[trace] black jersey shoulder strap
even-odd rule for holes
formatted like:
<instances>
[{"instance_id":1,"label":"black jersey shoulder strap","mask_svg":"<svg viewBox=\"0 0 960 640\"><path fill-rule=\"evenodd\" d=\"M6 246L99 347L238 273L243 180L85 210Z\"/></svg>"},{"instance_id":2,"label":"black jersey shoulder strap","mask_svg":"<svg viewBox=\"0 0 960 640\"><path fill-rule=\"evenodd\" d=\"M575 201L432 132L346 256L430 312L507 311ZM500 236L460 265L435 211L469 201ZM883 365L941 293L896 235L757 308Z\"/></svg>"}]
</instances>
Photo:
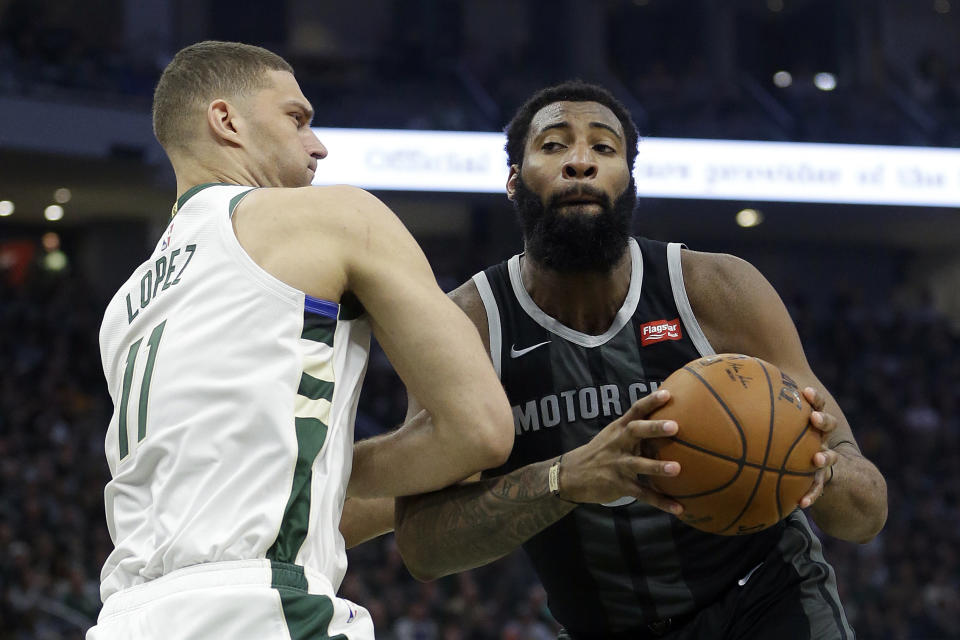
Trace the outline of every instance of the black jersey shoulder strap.
<instances>
[{"instance_id":1,"label":"black jersey shoulder strap","mask_svg":"<svg viewBox=\"0 0 960 640\"><path fill-rule=\"evenodd\" d=\"M641 237L637 237L644 263L645 280L643 294L645 305L662 310L662 316L678 317L687 335L700 356L714 355L715 351L699 325L688 298L683 275L681 250L686 246L680 243L667 243Z\"/></svg>"},{"instance_id":2,"label":"black jersey shoulder strap","mask_svg":"<svg viewBox=\"0 0 960 640\"><path fill-rule=\"evenodd\" d=\"M683 278L681 249L685 246L679 243L667 243L636 236L631 252L640 264L635 264L628 298L615 324L604 336L583 336L562 325L535 308L526 308L518 296L516 283L512 282L511 261L514 271L518 271L518 256L494 265L472 276L486 311L491 359L498 376L502 377L504 352L512 346L504 343L504 336L520 336L525 344L543 334L543 329L586 347L592 347L605 342L635 313L656 314L655 309L662 309L665 319L679 317L687 335L700 356L714 355L715 351L699 325L688 298ZM528 301L527 307L531 307L533 301Z\"/></svg>"},{"instance_id":3,"label":"black jersey shoulder strap","mask_svg":"<svg viewBox=\"0 0 960 640\"><path fill-rule=\"evenodd\" d=\"M502 349L503 335L501 313L501 305L509 305L510 296L509 281L506 261L494 265L474 275L472 279L477 288L486 312L488 329L490 355L493 365L498 377L502 377Z\"/></svg>"},{"instance_id":4,"label":"black jersey shoulder strap","mask_svg":"<svg viewBox=\"0 0 960 640\"><path fill-rule=\"evenodd\" d=\"M510 385L512 368L506 365L511 360L524 354L530 346L544 344L552 339L550 331L544 327L524 309L516 294L517 287L523 286L512 280L518 276L511 275L511 265L519 262L517 255L510 260L494 265L475 275L473 279L478 289L486 311L491 358L496 372L505 385Z\"/></svg>"}]
</instances>

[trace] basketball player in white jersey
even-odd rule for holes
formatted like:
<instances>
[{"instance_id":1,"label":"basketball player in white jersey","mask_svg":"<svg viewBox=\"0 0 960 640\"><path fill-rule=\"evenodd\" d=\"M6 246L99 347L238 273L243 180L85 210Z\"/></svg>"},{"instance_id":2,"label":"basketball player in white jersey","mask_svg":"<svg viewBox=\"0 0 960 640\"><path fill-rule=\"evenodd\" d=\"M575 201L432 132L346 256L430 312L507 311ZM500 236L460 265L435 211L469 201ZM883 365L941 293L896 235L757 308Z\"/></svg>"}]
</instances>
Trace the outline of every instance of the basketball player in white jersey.
<instances>
[{"instance_id":1,"label":"basketball player in white jersey","mask_svg":"<svg viewBox=\"0 0 960 640\"><path fill-rule=\"evenodd\" d=\"M318 163L328 152L310 130L312 110L285 60L266 50L237 43L203 42L180 51L161 76L154 98L154 129L176 172L178 197L173 217L148 260L138 267L109 303L100 333L103 367L115 408L104 445L112 478L105 490L107 524L115 547L102 570L103 609L87 640L225 638L278 639L373 638L373 625L366 610L335 596L346 567L345 547L392 528L392 513L364 514L364 500L432 491L504 462L513 442L512 418L506 398L472 323L440 290L419 247L389 209L365 191L348 187L309 187ZM393 433L353 445L353 425L372 329L403 380L427 410Z\"/></svg>"}]
</instances>

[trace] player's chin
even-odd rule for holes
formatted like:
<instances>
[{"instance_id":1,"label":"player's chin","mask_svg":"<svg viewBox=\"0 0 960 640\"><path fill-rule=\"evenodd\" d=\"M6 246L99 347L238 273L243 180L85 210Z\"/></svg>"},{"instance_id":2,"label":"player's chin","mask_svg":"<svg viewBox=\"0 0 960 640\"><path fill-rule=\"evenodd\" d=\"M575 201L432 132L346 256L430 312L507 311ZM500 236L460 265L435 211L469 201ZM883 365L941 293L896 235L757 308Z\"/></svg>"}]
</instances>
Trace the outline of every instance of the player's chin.
<instances>
[{"instance_id":1,"label":"player's chin","mask_svg":"<svg viewBox=\"0 0 960 640\"><path fill-rule=\"evenodd\" d=\"M315 174L311 171L307 170L305 172L289 177L282 182L284 182L283 187L296 188L311 186Z\"/></svg>"}]
</instances>

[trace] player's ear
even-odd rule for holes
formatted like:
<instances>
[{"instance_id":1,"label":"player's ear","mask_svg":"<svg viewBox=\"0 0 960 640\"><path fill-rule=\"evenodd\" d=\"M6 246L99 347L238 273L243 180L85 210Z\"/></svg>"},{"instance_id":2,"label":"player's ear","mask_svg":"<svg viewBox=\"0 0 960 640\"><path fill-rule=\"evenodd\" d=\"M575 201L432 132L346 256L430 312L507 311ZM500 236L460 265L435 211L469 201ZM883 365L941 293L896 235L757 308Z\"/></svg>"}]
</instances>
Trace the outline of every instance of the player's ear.
<instances>
[{"instance_id":1,"label":"player's ear","mask_svg":"<svg viewBox=\"0 0 960 640\"><path fill-rule=\"evenodd\" d=\"M236 122L240 115L237 107L222 99L216 99L209 104L206 111L206 118L208 126L215 137L220 140L228 143L239 144L239 135Z\"/></svg>"},{"instance_id":2,"label":"player's ear","mask_svg":"<svg viewBox=\"0 0 960 640\"><path fill-rule=\"evenodd\" d=\"M508 178L506 184L506 195L509 200L514 201L516 189L516 184L519 174L519 165L515 164L512 164L509 169Z\"/></svg>"}]
</instances>

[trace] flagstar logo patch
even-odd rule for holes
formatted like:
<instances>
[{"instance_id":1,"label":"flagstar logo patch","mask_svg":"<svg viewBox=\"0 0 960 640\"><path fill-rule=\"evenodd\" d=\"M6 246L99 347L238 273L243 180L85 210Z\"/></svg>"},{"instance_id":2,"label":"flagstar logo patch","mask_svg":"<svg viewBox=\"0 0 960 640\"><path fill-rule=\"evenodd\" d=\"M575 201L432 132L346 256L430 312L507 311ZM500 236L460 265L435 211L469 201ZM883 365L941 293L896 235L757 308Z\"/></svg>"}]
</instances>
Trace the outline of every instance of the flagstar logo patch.
<instances>
[{"instance_id":1,"label":"flagstar logo patch","mask_svg":"<svg viewBox=\"0 0 960 640\"><path fill-rule=\"evenodd\" d=\"M642 324L640 328L641 340L641 345L646 346L668 340L682 340L679 317L672 320L657 320Z\"/></svg>"}]
</instances>

